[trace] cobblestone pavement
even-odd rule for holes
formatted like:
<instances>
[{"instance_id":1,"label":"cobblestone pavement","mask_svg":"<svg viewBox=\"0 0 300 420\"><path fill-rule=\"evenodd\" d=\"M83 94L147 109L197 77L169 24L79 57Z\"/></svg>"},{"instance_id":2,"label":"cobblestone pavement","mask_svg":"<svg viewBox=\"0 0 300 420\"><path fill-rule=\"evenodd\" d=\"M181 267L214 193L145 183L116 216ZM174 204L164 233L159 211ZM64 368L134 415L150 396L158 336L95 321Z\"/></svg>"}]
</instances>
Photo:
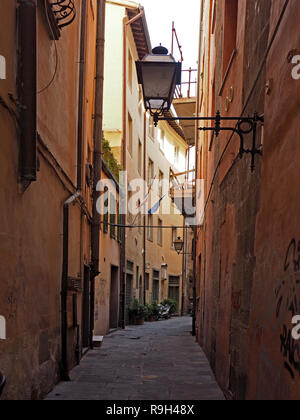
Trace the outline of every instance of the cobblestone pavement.
<instances>
[{"instance_id":1,"label":"cobblestone pavement","mask_svg":"<svg viewBox=\"0 0 300 420\"><path fill-rule=\"evenodd\" d=\"M90 351L83 359L80 365L73 370L71 374L72 382L60 383L46 399L51 400L170 400L223 400L224 396L217 384L204 354L190 333L191 329L191 318L183 317L160 322L150 323L137 327L127 327L125 331L117 331L106 337L101 349Z\"/></svg>"}]
</instances>

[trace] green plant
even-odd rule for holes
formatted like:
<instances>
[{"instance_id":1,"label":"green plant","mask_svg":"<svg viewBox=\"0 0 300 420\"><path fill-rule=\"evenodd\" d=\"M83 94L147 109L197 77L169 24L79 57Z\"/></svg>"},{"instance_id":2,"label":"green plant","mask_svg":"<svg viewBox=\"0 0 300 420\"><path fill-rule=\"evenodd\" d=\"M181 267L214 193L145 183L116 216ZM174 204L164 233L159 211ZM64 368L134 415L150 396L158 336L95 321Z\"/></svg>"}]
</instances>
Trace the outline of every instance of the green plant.
<instances>
[{"instance_id":1,"label":"green plant","mask_svg":"<svg viewBox=\"0 0 300 420\"><path fill-rule=\"evenodd\" d=\"M162 305L171 307L170 308L170 314L173 315L178 312L178 305L177 301L170 299L165 299L162 303Z\"/></svg>"},{"instance_id":2,"label":"green plant","mask_svg":"<svg viewBox=\"0 0 300 420\"><path fill-rule=\"evenodd\" d=\"M160 308L157 302L153 302L151 306L150 304L151 311L151 315L156 318L156 316L157 318L160 312Z\"/></svg>"},{"instance_id":3,"label":"green plant","mask_svg":"<svg viewBox=\"0 0 300 420\"><path fill-rule=\"evenodd\" d=\"M103 140L102 144L103 148L103 158L110 170L118 181L119 181L119 173L122 169L121 165L118 164L118 162L114 156L109 142L104 137Z\"/></svg>"},{"instance_id":4,"label":"green plant","mask_svg":"<svg viewBox=\"0 0 300 420\"><path fill-rule=\"evenodd\" d=\"M129 313L132 318L145 318L147 315L148 317L148 311L146 306L140 303L138 299L135 299L135 300L132 306L130 307L129 308Z\"/></svg>"}]
</instances>

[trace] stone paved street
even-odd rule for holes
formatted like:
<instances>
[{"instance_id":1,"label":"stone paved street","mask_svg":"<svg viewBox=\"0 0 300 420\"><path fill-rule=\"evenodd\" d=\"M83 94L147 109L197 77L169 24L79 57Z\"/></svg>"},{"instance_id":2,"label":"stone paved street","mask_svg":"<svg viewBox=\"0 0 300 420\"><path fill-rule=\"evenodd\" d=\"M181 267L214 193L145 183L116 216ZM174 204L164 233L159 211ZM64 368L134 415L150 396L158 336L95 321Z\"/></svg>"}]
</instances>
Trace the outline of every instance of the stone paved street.
<instances>
[{"instance_id":1,"label":"stone paved street","mask_svg":"<svg viewBox=\"0 0 300 420\"><path fill-rule=\"evenodd\" d=\"M216 382L205 356L190 334L191 328L191 318L185 317L152 323L148 323L144 326L136 327L127 327L125 331L118 331L106 337L101 349L90 351L82 361L80 365L73 370L71 376L72 382L59 384L47 398L47 400L222 400L224 397Z\"/></svg>"}]
</instances>

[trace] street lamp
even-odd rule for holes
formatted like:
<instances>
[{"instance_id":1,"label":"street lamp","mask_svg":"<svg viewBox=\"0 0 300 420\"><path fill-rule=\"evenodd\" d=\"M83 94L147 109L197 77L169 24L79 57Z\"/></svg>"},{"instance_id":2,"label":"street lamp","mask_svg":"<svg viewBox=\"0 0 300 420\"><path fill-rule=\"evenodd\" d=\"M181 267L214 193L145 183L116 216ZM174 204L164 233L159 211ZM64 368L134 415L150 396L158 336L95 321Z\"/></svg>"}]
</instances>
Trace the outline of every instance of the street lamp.
<instances>
[{"instance_id":1,"label":"street lamp","mask_svg":"<svg viewBox=\"0 0 300 420\"><path fill-rule=\"evenodd\" d=\"M168 50L162 46L160 46L153 49L151 54L146 55L142 61L138 61L136 62L138 81L142 86L143 90L145 109L150 111L152 116L162 116L164 112L170 110L176 86L181 84L181 63L176 62L172 55L168 54Z\"/></svg>"},{"instance_id":2,"label":"street lamp","mask_svg":"<svg viewBox=\"0 0 300 420\"><path fill-rule=\"evenodd\" d=\"M162 264L161 266L162 272L162 280L167 280L167 274L168 264L164 263L166 264Z\"/></svg>"},{"instance_id":3,"label":"street lamp","mask_svg":"<svg viewBox=\"0 0 300 420\"><path fill-rule=\"evenodd\" d=\"M219 110L214 117L196 117L192 116L182 117L166 117L164 113L170 110L174 96L176 85L181 83L181 63L177 63L171 54L170 56L166 48L160 46L153 49L152 54L146 55L142 61L137 61L136 63L138 78L138 82L142 85L144 98L145 109L151 113L156 127L160 120L171 121L211 121L215 123L214 127L201 127L200 130L205 131L213 131L217 138L221 131L230 131L236 134L240 137L240 148L239 155L241 159L246 154L251 154L251 170L254 171L255 167L255 155L262 155L262 151L256 147L256 143L257 127L258 123L264 123L264 117L255 113L253 117L221 117ZM244 136L252 133L252 146L249 150L245 148ZM221 127L221 121L236 121L235 127Z\"/></svg>"},{"instance_id":4,"label":"street lamp","mask_svg":"<svg viewBox=\"0 0 300 420\"><path fill-rule=\"evenodd\" d=\"M175 250L178 254L179 256L182 252L184 247L184 241L180 238L182 237L178 237L173 243Z\"/></svg>"}]
</instances>

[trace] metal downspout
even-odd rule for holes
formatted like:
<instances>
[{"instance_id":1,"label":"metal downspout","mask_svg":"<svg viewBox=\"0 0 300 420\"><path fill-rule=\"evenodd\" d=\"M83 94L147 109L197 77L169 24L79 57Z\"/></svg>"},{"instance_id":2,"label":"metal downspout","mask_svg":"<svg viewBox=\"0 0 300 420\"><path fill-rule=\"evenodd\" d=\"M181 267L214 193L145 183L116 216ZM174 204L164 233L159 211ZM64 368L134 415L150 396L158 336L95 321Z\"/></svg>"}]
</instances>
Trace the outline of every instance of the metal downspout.
<instances>
[{"instance_id":1,"label":"metal downspout","mask_svg":"<svg viewBox=\"0 0 300 420\"><path fill-rule=\"evenodd\" d=\"M102 148L103 126L103 96L104 74L104 56L105 34L105 11L106 9L105 0L97 0L97 29L96 52L96 76L95 99L94 139L94 168L93 191L93 219L91 231L91 269L90 320L90 347L93 348L93 335L94 325L95 303L95 279L100 273L99 261L100 241L101 217L97 210L97 202L100 196L100 192L97 189L97 183L101 180L102 166Z\"/></svg>"},{"instance_id":2,"label":"metal downspout","mask_svg":"<svg viewBox=\"0 0 300 420\"><path fill-rule=\"evenodd\" d=\"M86 32L86 0L82 0L81 21L81 29L80 52L79 75L79 95L78 118L78 127L77 160L77 190L82 190L82 166L83 128L83 107L84 85L85 63L85 54Z\"/></svg>"}]
</instances>

